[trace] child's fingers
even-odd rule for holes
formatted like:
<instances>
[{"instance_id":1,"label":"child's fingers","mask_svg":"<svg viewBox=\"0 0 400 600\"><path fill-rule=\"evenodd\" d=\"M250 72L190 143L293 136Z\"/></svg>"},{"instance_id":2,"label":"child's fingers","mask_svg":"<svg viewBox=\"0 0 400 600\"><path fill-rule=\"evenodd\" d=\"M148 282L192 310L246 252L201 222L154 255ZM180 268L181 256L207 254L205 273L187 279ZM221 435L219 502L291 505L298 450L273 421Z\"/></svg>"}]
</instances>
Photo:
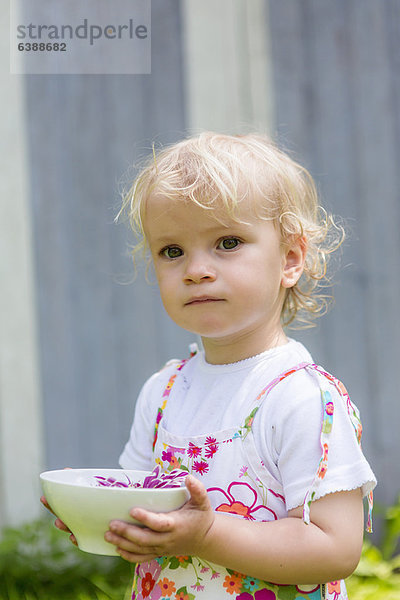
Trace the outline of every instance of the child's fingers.
<instances>
[{"instance_id":1,"label":"child's fingers","mask_svg":"<svg viewBox=\"0 0 400 600\"><path fill-rule=\"evenodd\" d=\"M134 564L149 562L158 557L153 554L136 554L127 550L122 549L124 548L117 547L116 549L119 555L125 560L131 563L136 563Z\"/></svg>"},{"instance_id":2,"label":"child's fingers","mask_svg":"<svg viewBox=\"0 0 400 600\"><path fill-rule=\"evenodd\" d=\"M197 508L201 510L207 510L210 506L209 500L206 489L202 483L197 479L191 475L188 475L185 479L185 483L188 490L190 494L191 498L190 502Z\"/></svg>"},{"instance_id":3,"label":"child's fingers","mask_svg":"<svg viewBox=\"0 0 400 600\"><path fill-rule=\"evenodd\" d=\"M173 524L173 518L167 513L159 513L153 512L138 508L135 508L130 511L131 516L136 520L146 527L154 531L159 532L167 532L172 530Z\"/></svg>"},{"instance_id":4,"label":"child's fingers","mask_svg":"<svg viewBox=\"0 0 400 600\"><path fill-rule=\"evenodd\" d=\"M40 499L41 502L46 509L50 511L53 515L57 517L55 521L54 524L59 530L72 534L70 536L71 541L77 546L77 542L75 537L71 532L70 530L62 520L58 518L57 516L51 508L45 496L42 496Z\"/></svg>"},{"instance_id":5,"label":"child's fingers","mask_svg":"<svg viewBox=\"0 0 400 600\"><path fill-rule=\"evenodd\" d=\"M53 515L57 517L54 523L55 526L60 530L65 532L70 533L69 539L75 546L79 546L78 545L77 541L74 535L71 531L61 519L59 519L52 509L44 495L40 496L40 501L46 509L50 511Z\"/></svg>"},{"instance_id":6,"label":"child's fingers","mask_svg":"<svg viewBox=\"0 0 400 600\"><path fill-rule=\"evenodd\" d=\"M110 524L110 530L105 533L105 540L120 548L139 555L146 555L159 556L164 555L168 548L169 537L166 533L147 528L140 527L120 521L112 521Z\"/></svg>"},{"instance_id":7,"label":"child's fingers","mask_svg":"<svg viewBox=\"0 0 400 600\"><path fill-rule=\"evenodd\" d=\"M53 514L55 514L51 508L45 496L44 495L40 497L40 501L44 507L48 510Z\"/></svg>"},{"instance_id":8,"label":"child's fingers","mask_svg":"<svg viewBox=\"0 0 400 600\"><path fill-rule=\"evenodd\" d=\"M76 539L74 535L74 534L70 533L72 534L69 537L70 541L76 546L78 547L78 544Z\"/></svg>"},{"instance_id":9,"label":"child's fingers","mask_svg":"<svg viewBox=\"0 0 400 600\"><path fill-rule=\"evenodd\" d=\"M119 535L110 531L106 532L105 537L104 535L106 541L116 546L118 552L127 560L131 562L143 562L147 560L151 560L163 553L152 544L140 542L136 536L134 531L127 529L123 535Z\"/></svg>"},{"instance_id":10,"label":"child's fingers","mask_svg":"<svg viewBox=\"0 0 400 600\"><path fill-rule=\"evenodd\" d=\"M55 521L54 522L55 527L62 531L70 534L69 538L72 543L76 546L78 546L77 540L76 539L74 535L71 531L63 521L57 517Z\"/></svg>"},{"instance_id":11,"label":"child's fingers","mask_svg":"<svg viewBox=\"0 0 400 600\"><path fill-rule=\"evenodd\" d=\"M57 517L54 523L57 528L62 531L71 533L70 529L69 529L63 521Z\"/></svg>"},{"instance_id":12,"label":"child's fingers","mask_svg":"<svg viewBox=\"0 0 400 600\"><path fill-rule=\"evenodd\" d=\"M107 531L104 537L107 542L112 544L116 546L117 548L122 549L131 553L140 554L144 554L149 553L149 549L140 546L128 530L124 535L120 535L113 531Z\"/></svg>"},{"instance_id":13,"label":"child's fingers","mask_svg":"<svg viewBox=\"0 0 400 600\"><path fill-rule=\"evenodd\" d=\"M57 518L54 523L55 526L60 530L67 533L70 533L69 539L75 546L79 546L78 545L77 541L74 535L64 522Z\"/></svg>"}]
</instances>

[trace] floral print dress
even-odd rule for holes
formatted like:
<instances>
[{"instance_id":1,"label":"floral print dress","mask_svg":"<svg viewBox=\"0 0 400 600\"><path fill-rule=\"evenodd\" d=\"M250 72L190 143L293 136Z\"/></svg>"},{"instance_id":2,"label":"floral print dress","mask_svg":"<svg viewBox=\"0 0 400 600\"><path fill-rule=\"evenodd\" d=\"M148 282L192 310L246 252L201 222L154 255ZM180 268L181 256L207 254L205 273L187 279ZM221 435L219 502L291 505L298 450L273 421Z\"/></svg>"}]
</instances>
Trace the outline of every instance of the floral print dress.
<instances>
[{"instance_id":1,"label":"floral print dress","mask_svg":"<svg viewBox=\"0 0 400 600\"><path fill-rule=\"evenodd\" d=\"M323 419L321 425L321 457L314 481L304 498L303 511L304 522L308 523L310 518L310 505L317 493L319 483L326 475L329 449L329 438L334 416L334 405L330 391L333 385L339 392L340 397L345 404L357 438L361 439L361 425L357 409L351 402L343 384L314 364L302 363L283 373L271 382L255 397L242 421L240 426L199 436L185 437L175 435L163 428L163 414L175 382L187 361L178 364L163 393L156 421L153 448L155 461L165 473L177 468L186 470L196 476L204 483L214 510L251 521L271 521L286 517L287 513L282 485L268 472L257 452L252 431L253 420L259 408L272 389L282 380L301 369L309 369L319 381L323 409ZM242 600L347 600L347 594L343 580L320 585L278 585L260 580L220 566L194 556L166 556L136 566L131 600L192 600L196 599L213 600L229 599ZM369 497L370 512L372 508L372 492Z\"/></svg>"}]
</instances>

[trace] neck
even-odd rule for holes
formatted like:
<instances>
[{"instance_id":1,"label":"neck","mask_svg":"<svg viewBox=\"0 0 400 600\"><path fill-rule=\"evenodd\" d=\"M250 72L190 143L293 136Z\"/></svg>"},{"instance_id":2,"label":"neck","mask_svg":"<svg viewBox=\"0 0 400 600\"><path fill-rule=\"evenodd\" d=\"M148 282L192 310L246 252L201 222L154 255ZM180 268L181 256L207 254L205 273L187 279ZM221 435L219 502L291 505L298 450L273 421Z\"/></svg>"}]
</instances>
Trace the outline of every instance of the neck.
<instances>
[{"instance_id":1,"label":"neck","mask_svg":"<svg viewBox=\"0 0 400 600\"><path fill-rule=\"evenodd\" d=\"M202 338L206 361L211 364L227 364L246 359L276 347L286 344L288 340L281 326L278 330L268 335L264 332L259 332L258 336L250 335L246 335L236 339L226 339Z\"/></svg>"}]
</instances>

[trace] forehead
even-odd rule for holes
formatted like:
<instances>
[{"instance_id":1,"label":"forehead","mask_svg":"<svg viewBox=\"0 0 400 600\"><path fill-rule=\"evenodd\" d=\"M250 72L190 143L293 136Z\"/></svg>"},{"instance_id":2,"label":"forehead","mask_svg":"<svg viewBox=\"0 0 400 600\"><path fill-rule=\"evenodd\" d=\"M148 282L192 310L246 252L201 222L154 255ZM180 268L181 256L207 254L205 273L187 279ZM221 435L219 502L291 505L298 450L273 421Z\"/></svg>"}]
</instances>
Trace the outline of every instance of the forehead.
<instances>
[{"instance_id":1,"label":"forehead","mask_svg":"<svg viewBox=\"0 0 400 600\"><path fill-rule=\"evenodd\" d=\"M231 203L225 204L222 199L215 200L212 204L187 198L169 198L159 194L148 197L142 211L142 223L146 236L149 231L162 226L166 227L172 223L178 223L182 225L188 224L192 226L197 223L202 224L208 223L209 228L231 227L236 224L249 225L260 220L261 211L256 209L256 201L245 198L235 205Z\"/></svg>"}]
</instances>

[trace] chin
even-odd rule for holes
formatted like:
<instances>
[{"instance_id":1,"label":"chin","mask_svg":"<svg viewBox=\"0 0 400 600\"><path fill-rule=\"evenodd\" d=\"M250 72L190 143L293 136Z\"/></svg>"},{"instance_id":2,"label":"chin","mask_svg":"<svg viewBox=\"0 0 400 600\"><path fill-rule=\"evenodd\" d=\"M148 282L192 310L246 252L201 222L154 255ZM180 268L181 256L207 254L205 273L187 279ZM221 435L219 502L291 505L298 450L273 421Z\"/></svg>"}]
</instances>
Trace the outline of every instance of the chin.
<instances>
[{"instance_id":1,"label":"chin","mask_svg":"<svg viewBox=\"0 0 400 600\"><path fill-rule=\"evenodd\" d=\"M204 337L215 338L224 337L229 334L226 327L222 324L213 320L206 320L200 323L199 322L195 323L181 322L178 320L173 319L181 328L194 334Z\"/></svg>"}]
</instances>

